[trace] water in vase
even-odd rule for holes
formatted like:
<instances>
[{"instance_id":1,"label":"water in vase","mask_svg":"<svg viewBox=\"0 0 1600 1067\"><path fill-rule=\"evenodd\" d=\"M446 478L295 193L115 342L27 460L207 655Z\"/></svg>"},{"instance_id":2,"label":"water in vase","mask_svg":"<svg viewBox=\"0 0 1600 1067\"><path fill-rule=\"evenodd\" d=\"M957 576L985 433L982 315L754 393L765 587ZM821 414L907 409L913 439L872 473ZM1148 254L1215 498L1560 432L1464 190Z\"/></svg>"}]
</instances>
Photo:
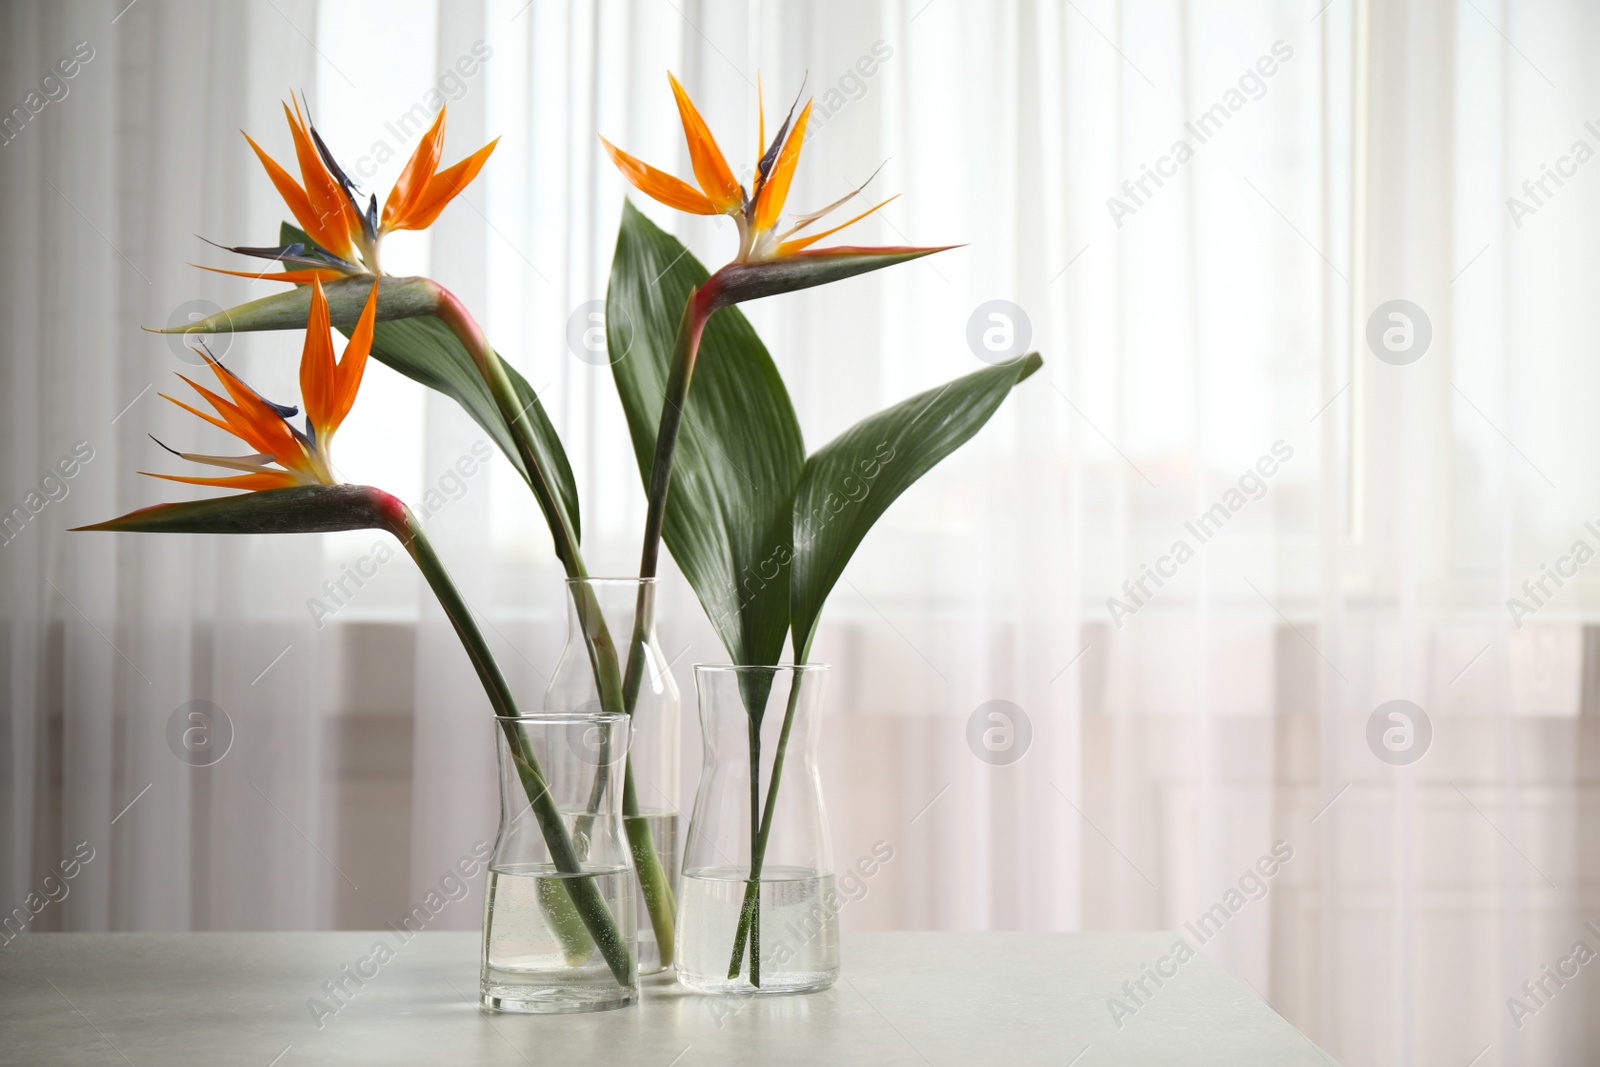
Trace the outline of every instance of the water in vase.
<instances>
[{"instance_id":1,"label":"water in vase","mask_svg":"<svg viewBox=\"0 0 1600 1067\"><path fill-rule=\"evenodd\" d=\"M747 948L737 980L727 977L746 889L748 869L740 867L710 867L685 871L680 886L677 975L684 984L704 992L798 993L826 988L836 980L839 967L837 912L840 904L832 873L820 874L809 868L774 866L763 869L760 890L760 988L750 984L750 958Z\"/></svg>"},{"instance_id":2,"label":"water in vase","mask_svg":"<svg viewBox=\"0 0 1600 1067\"><path fill-rule=\"evenodd\" d=\"M639 816L627 818L626 823L643 822L648 829L657 856L666 874L667 883L675 895L678 891L678 865L681 816L677 811L644 809ZM638 940L636 944L636 956L641 974L652 974L664 970L648 905L641 885L636 904L638 927ZM667 918L675 918L670 911Z\"/></svg>"},{"instance_id":3,"label":"water in vase","mask_svg":"<svg viewBox=\"0 0 1600 1067\"><path fill-rule=\"evenodd\" d=\"M635 998L635 987L620 985L572 904L566 886L572 878L591 878L620 930L634 930L637 890L635 874L629 867L600 868L580 875L564 875L547 863L491 865L486 890L484 965L480 986L481 1002L497 1010L543 1013L586 1011L629 1003Z\"/></svg>"}]
</instances>

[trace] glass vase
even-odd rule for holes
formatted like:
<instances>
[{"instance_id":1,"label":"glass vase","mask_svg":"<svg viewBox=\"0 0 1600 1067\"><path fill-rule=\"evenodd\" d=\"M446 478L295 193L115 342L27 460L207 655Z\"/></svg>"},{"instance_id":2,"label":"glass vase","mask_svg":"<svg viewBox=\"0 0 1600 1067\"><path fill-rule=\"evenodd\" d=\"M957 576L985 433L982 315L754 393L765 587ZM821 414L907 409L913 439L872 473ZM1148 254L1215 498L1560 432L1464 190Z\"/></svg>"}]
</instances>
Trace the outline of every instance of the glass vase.
<instances>
[{"instance_id":1,"label":"glass vase","mask_svg":"<svg viewBox=\"0 0 1600 1067\"><path fill-rule=\"evenodd\" d=\"M623 814L639 884L637 957L641 974L662 972L672 963L680 830L680 695L654 630L656 580L629 578L568 579L568 641L544 695L546 710L625 710L631 712L630 741L622 792Z\"/></svg>"},{"instance_id":2,"label":"glass vase","mask_svg":"<svg viewBox=\"0 0 1600 1067\"><path fill-rule=\"evenodd\" d=\"M488 874L480 987L481 1005L497 1011L540 1013L596 1011L626 1006L638 997L636 882L622 823L621 788L629 725L626 714L595 712L546 712L496 719L501 816Z\"/></svg>"},{"instance_id":3,"label":"glass vase","mask_svg":"<svg viewBox=\"0 0 1600 1067\"><path fill-rule=\"evenodd\" d=\"M831 845L816 758L826 666L745 667L696 665L695 674L704 749L702 769L688 831L680 889L676 974L680 982L700 992L720 994L775 994L809 992L827 988L836 980L839 966L838 923Z\"/></svg>"}]
</instances>

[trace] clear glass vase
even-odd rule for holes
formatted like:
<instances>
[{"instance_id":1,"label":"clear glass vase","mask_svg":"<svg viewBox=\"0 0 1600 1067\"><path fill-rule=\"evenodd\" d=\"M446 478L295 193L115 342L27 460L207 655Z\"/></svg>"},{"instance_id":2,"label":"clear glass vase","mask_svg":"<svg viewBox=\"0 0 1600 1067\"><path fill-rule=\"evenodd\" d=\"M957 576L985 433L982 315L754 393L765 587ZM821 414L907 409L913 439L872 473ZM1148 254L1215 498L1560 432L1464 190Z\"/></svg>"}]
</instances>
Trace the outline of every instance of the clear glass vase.
<instances>
[{"instance_id":1,"label":"clear glass vase","mask_svg":"<svg viewBox=\"0 0 1600 1067\"><path fill-rule=\"evenodd\" d=\"M772 994L808 992L827 988L838 978L838 910L830 839L816 757L827 666L744 667L696 665L695 673L704 748L702 770L688 831L680 889L676 974L680 982L703 993Z\"/></svg>"},{"instance_id":2,"label":"clear glass vase","mask_svg":"<svg viewBox=\"0 0 1600 1067\"><path fill-rule=\"evenodd\" d=\"M637 956L641 974L657 973L671 966L680 837L680 694L658 641L654 623L657 580L629 578L568 579L568 642L546 689L543 705L549 711L631 710L630 745L622 792L623 813L639 883Z\"/></svg>"},{"instance_id":3,"label":"clear glass vase","mask_svg":"<svg viewBox=\"0 0 1600 1067\"><path fill-rule=\"evenodd\" d=\"M625 713L546 712L496 719L501 812L498 835L489 866L479 998L485 1008L508 1012L557 1013L606 1010L631 1004L638 997L636 882L622 822L621 785L630 724Z\"/></svg>"}]
</instances>

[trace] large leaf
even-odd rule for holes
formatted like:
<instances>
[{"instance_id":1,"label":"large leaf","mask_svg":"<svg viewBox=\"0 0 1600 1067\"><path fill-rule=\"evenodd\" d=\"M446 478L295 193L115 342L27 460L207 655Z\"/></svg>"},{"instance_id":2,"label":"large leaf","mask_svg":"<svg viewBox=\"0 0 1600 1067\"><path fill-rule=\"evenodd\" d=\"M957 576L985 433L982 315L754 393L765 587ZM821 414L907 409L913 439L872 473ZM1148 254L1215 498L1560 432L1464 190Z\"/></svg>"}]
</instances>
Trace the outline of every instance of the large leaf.
<instances>
[{"instance_id":1,"label":"large leaf","mask_svg":"<svg viewBox=\"0 0 1600 1067\"><path fill-rule=\"evenodd\" d=\"M388 528L405 514L403 507L394 497L367 486L342 484L297 486L187 502L161 504L139 509L118 518L75 529L93 531L241 534L246 533L316 533L369 528Z\"/></svg>"},{"instance_id":2,"label":"large leaf","mask_svg":"<svg viewBox=\"0 0 1600 1067\"><path fill-rule=\"evenodd\" d=\"M892 502L930 469L973 436L988 421L1012 387L1043 365L1039 354L1034 353L981 370L914 397L859 422L808 459L793 504L794 553L791 610L796 660L806 659L823 604L865 535Z\"/></svg>"},{"instance_id":3,"label":"large leaf","mask_svg":"<svg viewBox=\"0 0 1600 1067\"><path fill-rule=\"evenodd\" d=\"M664 542L695 591L734 663L771 666L780 659L788 628L791 501L804 464L804 446L795 413L779 373L750 324L736 308L725 308L712 315L703 333L677 448L664 523ZM628 204L625 208L608 290L607 338L616 380L643 479L648 480L676 335L690 291L707 280L707 270L678 242Z\"/></svg>"}]
</instances>

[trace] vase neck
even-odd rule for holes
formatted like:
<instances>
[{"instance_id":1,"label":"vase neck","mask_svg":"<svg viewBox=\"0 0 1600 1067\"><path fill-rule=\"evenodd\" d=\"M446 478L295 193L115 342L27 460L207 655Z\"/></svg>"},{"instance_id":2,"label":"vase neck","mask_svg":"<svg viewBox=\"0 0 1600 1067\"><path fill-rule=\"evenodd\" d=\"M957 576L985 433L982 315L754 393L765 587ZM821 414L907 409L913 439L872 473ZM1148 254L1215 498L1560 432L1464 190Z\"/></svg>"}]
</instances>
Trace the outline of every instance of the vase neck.
<instances>
[{"instance_id":1,"label":"vase neck","mask_svg":"<svg viewBox=\"0 0 1600 1067\"><path fill-rule=\"evenodd\" d=\"M675 689L663 675L667 667L657 645L654 623L656 588L654 579L599 579L572 579L566 583L568 627L566 647L545 692L545 707L551 710L592 707L619 710L627 706L626 679L631 656L637 652L640 688L634 702L671 690L675 701ZM644 625L636 630L641 642L635 650L636 620L642 618Z\"/></svg>"},{"instance_id":2,"label":"vase neck","mask_svg":"<svg viewBox=\"0 0 1600 1067\"><path fill-rule=\"evenodd\" d=\"M587 578L567 580L568 643L583 642L585 633L594 630L596 622L593 616L596 611L618 648L625 649L633 633L638 612L643 609L647 640L653 640L656 588L656 579L618 578Z\"/></svg>"},{"instance_id":3,"label":"vase neck","mask_svg":"<svg viewBox=\"0 0 1600 1067\"><path fill-rule=\"evenodd\" d=\"M787 743L794 747L810 747L820 720L828 669L823 664L800 667L743 668L697 665L695 671L703 736L709 744L725 739L736 742L748 736L750 722L758 722L761 735L777 734L786 720L791 724Z\"/></svg>"}]
</instances>

